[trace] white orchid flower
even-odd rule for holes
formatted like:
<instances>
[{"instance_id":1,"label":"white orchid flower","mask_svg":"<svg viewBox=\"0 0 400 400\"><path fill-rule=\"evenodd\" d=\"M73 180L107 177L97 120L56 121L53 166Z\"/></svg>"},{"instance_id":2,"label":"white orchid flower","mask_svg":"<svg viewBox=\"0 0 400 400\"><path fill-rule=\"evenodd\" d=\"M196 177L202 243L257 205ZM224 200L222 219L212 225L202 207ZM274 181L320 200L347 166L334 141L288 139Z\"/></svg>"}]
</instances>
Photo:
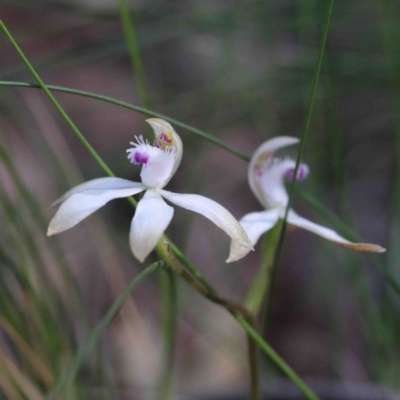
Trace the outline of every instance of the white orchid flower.
<instances>
[{"instance_id":1,"label":"white orchid flower","mask_svg":"<svg viewBox=\"0 0 400 400\"><path fill-rule=\"evenodd\" d=\"M273 227L284 216L289 197L284 182L285 178L292 181L296 162L290 158L277 158L273 155L278 149L298 143L298 138L282 136L264 142L255 152L250 161L248 172L248 179L250 187L256 197L266 210L247 214L240 221L252 243L253 247L262 235ZM329 240L339 245L353 250L365 252L383 252L386 250L379 245L363 243L353 243L347 240L331 229L312 222L300 216L292 210L288 212L287 223L308 230ZM299 166L296 179L300 181L304 180L309 172L308 166L302 163ZM241 251L233 241L231 247L231 252Z\"/></svg>"},{"instance_id":2,"label":"white orchid flower","mask_svg":"<svg viewBox=\"0 0 400 400\"><path fill-rule=\"evenodd\" d=\"M170 124L161 119L154 118L146 120L154 129L155 139L152 146L140 136L136 138L136 142L131 142L133 148L127 150L129 160L134 164L138 165L142 164L141 177L141 183L114 177L106 177L92 180L77 186L66 193L53 204L62 204L49 225L47 235L51 236L71 228L113 199L131 196L145 191L144 195L138 204L131 225L129 238L130 246L135 257L142 263L154 248L168 226L174 214L174 209L165 203L163 198L177 205L203 215L228 234L237 245L235 252L230 254L227 262L236 261L248 253L253 248L243 228L230 212L216 202L203 196L192 194L179 194L170 192L163 189L175 173L181 161L183 149L181 139Z\"/></svg>"}]
</instances>

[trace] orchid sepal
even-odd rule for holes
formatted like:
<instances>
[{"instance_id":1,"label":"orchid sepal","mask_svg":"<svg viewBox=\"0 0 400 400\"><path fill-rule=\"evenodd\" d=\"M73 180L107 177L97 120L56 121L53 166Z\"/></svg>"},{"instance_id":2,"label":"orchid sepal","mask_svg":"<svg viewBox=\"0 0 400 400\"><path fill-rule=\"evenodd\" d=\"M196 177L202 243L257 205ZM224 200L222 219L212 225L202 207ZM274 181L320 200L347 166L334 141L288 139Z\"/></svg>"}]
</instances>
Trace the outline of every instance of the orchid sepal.
<instances>
[{"instance_id":1,"label":"orchid sepal","mask_svg":"<svg viewBox=\"0 0 400 400\"><path fill-rule=\"evenodd\" d=\"M145 192L143 197L138 203L134 217L132 221L129 237L129 241L131 249L134 255L140 262L144 262L145 259L154 248L164 233L169 224L172 219L174 213L174 209L165 203L158 191L155 189L150 189Z\"/></svg>"},{"instance_id":2,"label":"orchid sepal","mask_svg":"<svg viewBox=\"0 0 400 400\"><path fill-rule=\"evenodd\" d=\"M288 214L287 223L307 230L316 234L340 246L347 248L351 250L362 252L371 252L382 253L386 251L386 249L379 245L367 243L354 243L346 239L341 236L335 231L331 229L315 223L307 219L300 216L291 209Z\"/></svg>"},{"instance_id":3,"label":"orchid sepal","mask_svg":"<svg viewBox=\"0 0 400 400\"><path fill-rule=\"evenodd\" d=\"M160 194L166 199L174 204L200 214L207 218L224 231L233 241L239 248L234 252L231 251L226 262L233 262L245 256L249 251L254 250L248 237L245 231L238 221L233 216L229 211L218 203L206 197L193 194L179 194L160 189Z\"/></svg>"},{"instance_id":4,"label":"orchid sepal","mask_svg":"<svg viewBox=\"0 0 400 400\"><path fill-rule=\"evenodd\" d=\"M141 183L128 181L123 179L109 177L111 178L101 178L86 182L74 188L66 193L58 200L54 204L56 205L62 202L60 207L50 223L47 232L47 236L51 236L62 232L73 227L103 206L109 201L113 199L131 196L140 193L147 188Z\"/></svg>"}]
</instances>

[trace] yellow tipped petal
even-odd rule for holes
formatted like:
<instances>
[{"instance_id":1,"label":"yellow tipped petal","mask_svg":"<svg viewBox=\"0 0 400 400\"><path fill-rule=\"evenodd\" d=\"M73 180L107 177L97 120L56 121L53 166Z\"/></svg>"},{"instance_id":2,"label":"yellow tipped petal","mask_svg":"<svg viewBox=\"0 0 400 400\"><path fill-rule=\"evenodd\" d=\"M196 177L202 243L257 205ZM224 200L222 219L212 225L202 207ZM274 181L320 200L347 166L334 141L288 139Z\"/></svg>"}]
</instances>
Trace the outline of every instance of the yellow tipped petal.
<instances>
[{"instance_id":1,"label":"yellow tipped petal","mask_svg":"<svg viewBox=\"0 0 400 400\"><path fill-rule=\"evenodd\" d=\"M292 210L290 210L287 221L288 223L296 226L310 231L329 240L334 243L345 248L360 252L369 252L382 253L387 250L379 245L372 244L366 243L353 243L342 237L338 233L331 229L320 225L306 219L302 217L297 214Z\"/></svg>"},{"instance_id":2,"label":"yellow tipped petal","mask_svg":"<svg viewBox=\"0 0 400 400\"><path fill-rule=\"evenodd\" d=\"M380 245L365 243L347 243L332 241L336 244L345 248L356 251L361 252L382 253L386 252L386 249L380 246Z\"/></svg>"}]
</instances>

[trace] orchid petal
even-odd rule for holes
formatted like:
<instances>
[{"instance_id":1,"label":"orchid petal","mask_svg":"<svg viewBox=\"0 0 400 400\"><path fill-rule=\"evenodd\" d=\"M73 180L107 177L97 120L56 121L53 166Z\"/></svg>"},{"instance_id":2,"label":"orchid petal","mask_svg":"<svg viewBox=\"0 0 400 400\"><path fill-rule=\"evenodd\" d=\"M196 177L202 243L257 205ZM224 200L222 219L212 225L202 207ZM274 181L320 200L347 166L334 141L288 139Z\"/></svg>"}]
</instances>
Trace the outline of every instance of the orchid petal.
<instances>
[{"instance_id":1,"label":"orchid petal","mask_svg":"<svg viewBox=\"0 0 400 400\"><path fill-rule=\"evenodd\" d=\"M263 195L263 198L267 207L282 207L286 206L289 197L284 183L284 179L287 172L295 168L296 162L290 158L280 159L275 158L267 162L262 169L261 175L255 178Z\"/></svg>"},{"instance_id":2,"label":"orchid petal","mask_svg":"<svg viewBox=\"0 0 400 400\"><path fill-rule=\"evenodd\" d=\"M174 170L175 165L176 147L170 146L165 148L150 145L149 142L140 135L139 137L135 136L136 142L129 142L134 147L127 150L128 158L132 163L137 165L142 164L141 177L143 184L150 188L163 188L171 178Z\"/></svg>"},{"instance_id":3,"label":"orchid petal","mask_svg":"<svg viewBox=\"0 0 400 400\"><path fill-rule=\"evenodd\" d=\"M47 236L57 234L71 228L100 208L112 199L126 197L136 194L146 189L143 184L129 181L117 178L101 178L83 184L76 187L69 191L56 202L57 203L66 199L61 205L59 209L51 221L48 228Z\"/></svg>"},{"instance_id":4,"label":"orchid petal","mask_svg":"<svg viewBox=\"0 0 400 400\"><path fill-rule=\"evenodd\" d=\"M173 175L173 171L175 163L175 150L171 148L164 150L159 149L155 147L152 147L152 151L147 164L143 165L140 175L143 183L148 187L153 188L161 188L166 185Z\"/></svg>"},{"instance_id":5,"label":"orchid petal","mask_svg":"<svg viewBox=\"0 0 400 400\"><path fill-rule=\"evenodd\" d=\"M152 128L153 129L155 138L159 137L164 131L174 131L174 129L171 125L171 124L164 120L160 118L148 118L150 119L146 119L146 121Z\"/></svg>"},{"instance_id":6,"label":"orchid petal","mask_svg":"<svg viewBox=\"0 0 400 400\"><path fill-rule=\"evenodd\" d=\"M274 152L284 147L296 144L300 141L298 138L286 136L281 136L268 140L258 147L251 158L248 170L248 179L250 187L256 197L264 207L270 206L266 203L264 195L257 181L257 169L267 160L273 158Z\"/></svg>"},{"instance_id":7,"label":"orchid petal","mask_svg":"<svg viewBox=\"0 0 400 400\"><path fill-rule=\"evenodd\" d=\"M310 231L331 241L339 245L349 249L361 252L374 252L381 253L386 251L385 249L378 245L366 243L353 243L340 236L339 234L330 228L324 227L308 220L300 216L292 210L288 214L287 222L291 224Z\"/></svg>"},{"instance_id":8,"label":"orchid petal","mask_svg":"<svg viewBox=\"0 0 400 400\"><path fill-rule=\"evenodd\" d=\"M166 204L160 195L157 190L148 189L145 194L138 204L131 226L129 238L131 248L134 256L142 263L145 259L154 248L168 226L174 214L174 209Z\"/></svg>"},{"instance_id":9,"label":"orchid petal","mask_svg":"<svg viewBox=\"0 0 400 400\"><path fill-rule=\"evenodd\" d=\"M250 213L244 216L239 222L243 227L251 242L253 247L259 240L260 236L272 228L277 222L280 217L280 211L277 209L272 209L270 210ZM240 249L236 242L231 241L231 254L235 254L242 249Z\"/></svg>"},{"instance_id":10,"label":"orchid petal","mask_svg":"<svg viewBox=\"0 0 400 400\"><path fill-rule=\"evenodd\" d=\"M73 195L87 190L98 190L103 191L123 189L133 189L144 186L140 183L134 182L129 180L113 177L104 177L91 180L78 185L68 191L51 205L55 206L60 204Z\"/></svg>"},{"instance_id":11,"label":"orchid petal","mask_svg":"<svg viewBox=\"0 0 400 400\"><path fill-rule=\"evenodd\" d=\"M146 120L150 125L153 129L155 137L154 146L165 149L170 146L175 148L175 155L174 166L169 178L165 184L169 183L168 182L175 173L180 164L182 158L183 150L183 145L180 136L176 132L172 126L166 121L162 119L158 118L151 118Z\"/></svg>"},{"instance_id":12,"label":"orchid petal","mask_svg":"<svg viewBox=\"0 0 400 400\"><path fill-rule=\"evenodd\" d=\"M203 196L192 194L178 194L163 190L160 190L160 194L165 198L176 205L198 213L204 216L216 224L220 228L226 232L238 245L240 248L236 254L230 254L227 262L235 261L245 256L252 247L250 241L243 228L228 210L216 202Z\"/></svg>"}]
</instances>

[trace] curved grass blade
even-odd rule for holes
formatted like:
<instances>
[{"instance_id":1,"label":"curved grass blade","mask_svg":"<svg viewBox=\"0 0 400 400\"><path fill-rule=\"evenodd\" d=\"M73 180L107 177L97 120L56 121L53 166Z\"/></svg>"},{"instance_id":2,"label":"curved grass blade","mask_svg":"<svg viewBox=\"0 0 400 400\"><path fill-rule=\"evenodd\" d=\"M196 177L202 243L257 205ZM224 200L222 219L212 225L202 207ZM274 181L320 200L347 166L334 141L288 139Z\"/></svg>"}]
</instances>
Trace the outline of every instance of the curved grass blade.
<instances>
[{"instance_id":1,"label":"curved grass blade","mask_svg":"<svg viewBox=\"0 0 400 400\"><path fill-rule=\"evenodd\" d=\"M208 141L220 147L245 161L249 161L251 157L213 136L201 130L162 114L142 107L107 96L85 91L64 87L53 85L44 85L50 90L77 95L103 101L135 111L147 116L164 119L172 124L198 136L203 139ZM27 88L44 89L40 84L36 84L23 82L7 81L0 81L0 86L21 87Z\"/></svg>"}]
</instances>

